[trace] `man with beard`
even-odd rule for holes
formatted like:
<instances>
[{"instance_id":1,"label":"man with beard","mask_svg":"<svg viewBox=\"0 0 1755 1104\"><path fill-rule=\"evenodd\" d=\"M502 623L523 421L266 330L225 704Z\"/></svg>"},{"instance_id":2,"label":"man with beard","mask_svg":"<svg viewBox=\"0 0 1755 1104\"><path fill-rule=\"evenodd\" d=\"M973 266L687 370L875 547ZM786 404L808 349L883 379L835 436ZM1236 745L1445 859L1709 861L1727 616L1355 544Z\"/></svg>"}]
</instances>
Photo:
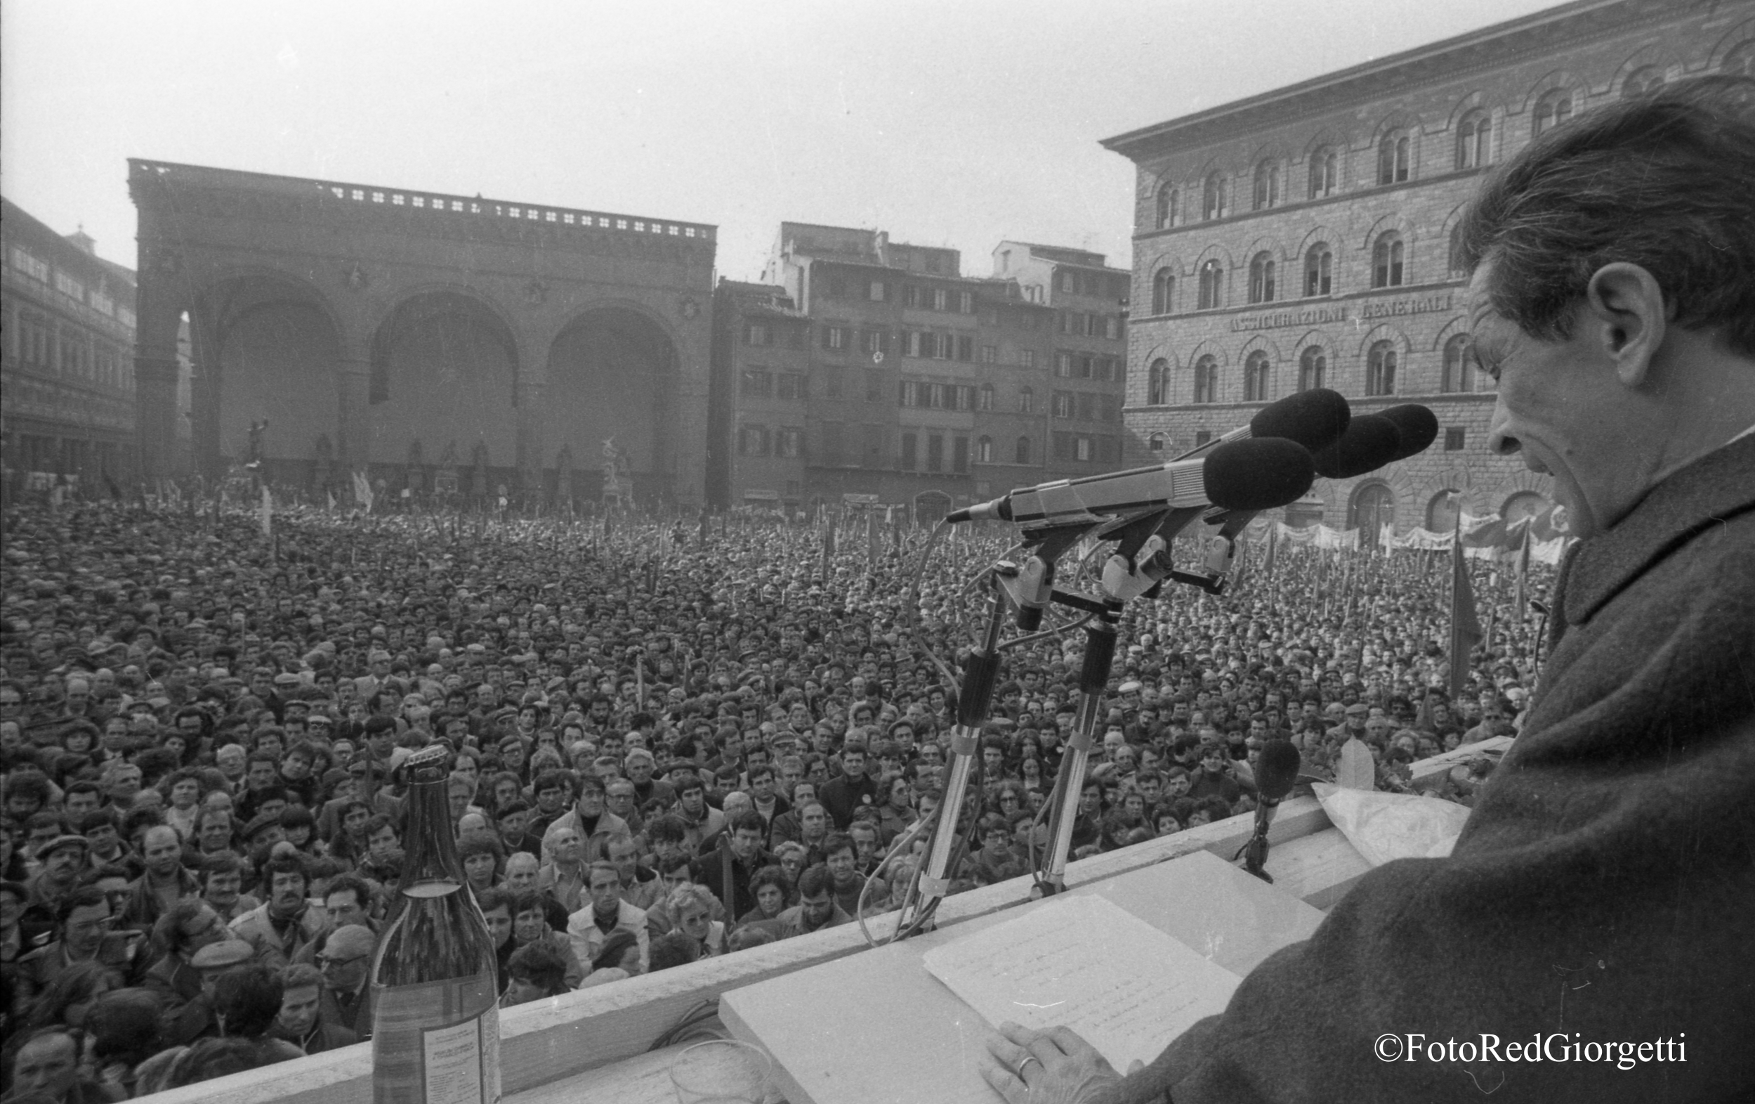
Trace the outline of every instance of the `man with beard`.
<instances>
[{"instance_id":1,"label":"man with beard","mask_svg":"<svg viewBox=\"0 0 1755 1104\"><path fill-rule=\"evenodd\" d=\"M307 899L309 879L304 859L296 854L281 853L272 857L261 869L262 886L267 896L266 903L234 920L230 926L234 936L252 944L258 962L277 970L294 960L328 928L327 916L320 907L313 907Z\"/></svg>"}]
</instances>

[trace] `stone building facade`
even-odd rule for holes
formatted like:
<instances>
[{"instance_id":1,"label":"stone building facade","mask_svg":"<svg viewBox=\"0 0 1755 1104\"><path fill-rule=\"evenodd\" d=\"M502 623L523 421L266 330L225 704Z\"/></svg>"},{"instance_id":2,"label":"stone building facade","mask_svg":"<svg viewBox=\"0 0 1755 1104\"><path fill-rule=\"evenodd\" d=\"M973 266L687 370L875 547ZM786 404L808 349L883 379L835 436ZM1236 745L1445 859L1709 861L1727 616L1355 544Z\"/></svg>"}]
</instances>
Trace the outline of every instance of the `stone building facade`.
<instances>
[{"instance_id":1,"label":"stone building facade","mask_svg":"<svg viewBox=\"0 0 1755 1104\"><path fill-rule=\"evenodd\" d=\"M1100 473L1120 465L1127 273L1107 266L1098 253L1006 241L994 250L992 276L963 276L957 250L903 244L878 231L784 222L760 284L720 283L715 322L730 414L732 474L726 491L729 503L807 508L824 501L918 505L921 517L1049 479Z\"/></svg>"},{"instance_id":2,"label":"stone building facade","mask_svg":"<svg viewBox=\"0 0 1755 1104\"><path fill-rule=\"evenodd\" d=\"M597 500L603 491L612 453L637 502L698 505L704 500L715 229L711 225L418 190L305 179L131 159L128 186L139 212L139 328L134 362L143 461L149 475L174 474L176 332L188 318L195 363L192 403L193 463L214 475L256 450L273 482L312 489L345 489L351 472L365 472L393 492L493 495L503 486L522 501Z\"/></svg>"},{"instance_id":3,"label":"stone building facade","mask_svg":"<svg viewBox=\"0 0 1755 1104\"><path fill-rule=\"evenodd\" d=\"M135 326L135 284L131 270L95 256L92 239L80 232L63 237L8 200L0 199L0 416L0 449L11 490L61 480L98 495L106 494L105 475L119 484L131 481L137 465L132 354Z\"/></svg>"},{"instance_id":4,"label":"stone building facade","mask_svg":"<svg viewBox=\"0 0 1755 1104\"><path fill-rule=\"evenodd\" d=\"M1126 420L1132 461L1160 460L1245 422L1262 404L1314 385L1333 387L1361 413L1408 401L1429 405L1439 417L1440 437L1424 454L1357 479L1318 482L1304 502L1287 509L1286 521L1361 529L1361 540L1374 543L1381 527L1447 529L1456 509L1514 517L1546 508L1551 480L1487 449L1493 382L1477 369L1467 339L1465 277L1456 264L1454 230L1485 169L1509 159L1538 133L1600 104L1706 72L1748 72L1755 61L1755 4L1580 0L1533 15L1111 138L1102 143L1137 164Z\"/></svg>"}]
</instances>

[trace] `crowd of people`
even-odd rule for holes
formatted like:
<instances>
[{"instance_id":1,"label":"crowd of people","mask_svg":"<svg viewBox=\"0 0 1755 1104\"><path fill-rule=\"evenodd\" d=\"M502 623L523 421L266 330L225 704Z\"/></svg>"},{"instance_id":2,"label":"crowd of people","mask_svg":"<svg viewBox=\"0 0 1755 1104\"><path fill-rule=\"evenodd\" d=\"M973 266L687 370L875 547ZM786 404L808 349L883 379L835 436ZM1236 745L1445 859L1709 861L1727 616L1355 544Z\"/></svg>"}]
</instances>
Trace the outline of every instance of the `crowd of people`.
<instances>
[{"instance_id":1,"label":"crowd of people","mask_svg":"<svg viewBox=\"0 0 1755 1104\"><path fill-rule=\"evenodd\" d=\"M821 526L743 517L702 522L624 517L615 523L305 512L275 518L270 539L254 515L69 502L13 507L5 517L0 699L0 960L6 983L4 1066L10 1091L63 1102L120 1099L370 1038L373 947L397 896L406 756L438 740L453 751L447 784L463 870L498 945L497 977L508 1006L875 916L900 900L920 869L921 823L940 805L957 689L944 676L970 648L987 593L971 579L1008 549L998 531L939 545L921 573L922 532L891 534L850 517L836 542ZM1223 597L1183 588L1131 604L1073 834L1073 858L1135 844L1254 808L1254 761L1267 739L1290 738L1309 769L1323 770L1352 737L1370 748L1382 789L1407 789L1411 762L1515 728L1534 680L1539 626L1516 610L1508 570L1479 566L1475 585L1493 634L1474 654L1464 694L1446 693L1449 562L1441 555L1280 551L1270 568L1256 549L1253 570ZM1081 631L1009 649L980 750L952 891L1029 875L1046 839L1044 807L1075 719ZM1440 776L1443 796L1469 801L1468 781Z\"/></svg>"}]
</instances>

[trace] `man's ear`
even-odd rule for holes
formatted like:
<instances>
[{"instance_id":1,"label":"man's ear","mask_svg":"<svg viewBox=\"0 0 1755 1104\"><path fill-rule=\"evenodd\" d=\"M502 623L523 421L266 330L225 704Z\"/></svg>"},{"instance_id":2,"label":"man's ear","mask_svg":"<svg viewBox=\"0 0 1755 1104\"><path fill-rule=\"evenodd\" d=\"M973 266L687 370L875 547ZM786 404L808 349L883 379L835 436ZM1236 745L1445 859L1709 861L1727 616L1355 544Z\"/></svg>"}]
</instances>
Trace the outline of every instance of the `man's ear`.
<instances>
[{"instance_id":1,"label":"man's ear","mask_svg":"<svg viewBox=\"0 0 1755 1104\"><path fill-rule=\"evenodd\" d=\"M1579 321L1602 353L1616 364L1616 373L1625 387L1638 388L1646 384L1654 361L1667 333L1668 317L1662 289L1649 271L1640 265L1617 261L1599 268L1590 279Z\"/></svg>"}]
</instances>

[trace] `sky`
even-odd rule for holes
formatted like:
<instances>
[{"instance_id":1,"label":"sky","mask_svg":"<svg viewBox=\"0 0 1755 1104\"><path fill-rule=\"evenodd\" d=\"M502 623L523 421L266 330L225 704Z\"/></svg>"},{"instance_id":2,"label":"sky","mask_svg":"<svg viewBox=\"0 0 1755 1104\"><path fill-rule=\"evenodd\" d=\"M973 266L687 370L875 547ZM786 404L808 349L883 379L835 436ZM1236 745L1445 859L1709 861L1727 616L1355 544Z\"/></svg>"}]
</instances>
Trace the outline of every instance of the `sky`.
<instances>
[{"instance_id":1,"label":"sky","mask_svg":"<svg viewBox=\"0 0 1755 1104\"><path fill-rule=\"evenodd\" d=\"M101 256L134 267L136 216L125 185L128 156L337 181L436 191L717 225L717 274L755 280L783 219L885 230L897 241L961 249L964 275L988 275L992 248L1006 238L1094 249L1122 268L1130 262L1133 165L1097 144L1103 138L1552 6L1551 0L1069 0L794 0L639 3L373 0L237 3L230 0L9 0L0 7L0 192L62 234L83 225Z\"/></svg>"}]
</instances>

